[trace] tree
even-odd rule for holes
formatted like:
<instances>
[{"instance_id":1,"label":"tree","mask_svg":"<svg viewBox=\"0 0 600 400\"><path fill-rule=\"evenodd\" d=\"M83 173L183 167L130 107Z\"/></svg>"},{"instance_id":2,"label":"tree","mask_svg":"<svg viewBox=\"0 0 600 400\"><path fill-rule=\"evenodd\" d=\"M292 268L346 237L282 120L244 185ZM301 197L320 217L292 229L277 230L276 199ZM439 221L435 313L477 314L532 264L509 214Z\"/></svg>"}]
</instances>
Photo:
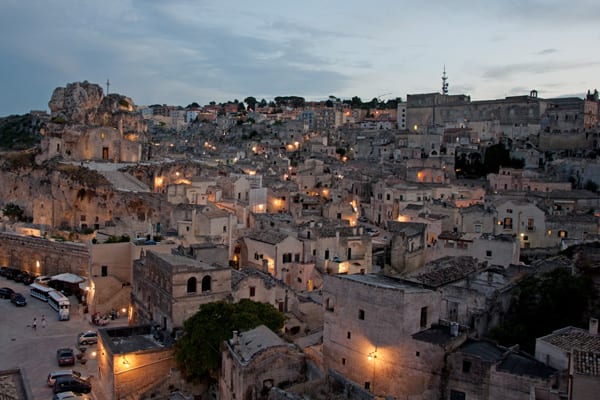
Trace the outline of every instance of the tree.
<instances>
[{"instance_id":1,"label":"tree","mask_svg":"<svg viewBox=\"0 0 600 400\"><path fill-rule=\"evenodd\" d=\"M23 220L24 212L17 204L11 203L9 203L5 205L5 206L2 210L3 215L9 218L12 222L19 221Z\"/></svg>"},{"instance_id":2,"label":"tree","mask_svg":"<svg viewBox=\"0 0 600 400\"><path fill-rule=\"evenodd\" d=\"M584 189L595 193L597 192L599 187L598 184L591 180L587 180L584 185Z\"/></svg>"},{"instance_id":3,"label":"tree","mask_svg":"<svg viewBox=\"0 0 600 400\"><path fill-rule=\"evenodd\" d=\"M250 96L244 99L244 103L246 103L249 109L253 110L254 111L256 107L257 101L258 100L254 97Z\"/></svg>"},{"instance_id":4,"label":"tree","mask_svg":"<svg viewBox=\"0 0 600 400\"><path fill-rule=\"evenodd\" d=\"M499 166L508 167L511 165L510 153L501 143L490 146L486 149L484 159L484 167L485 173L499 173Z\"/></svg>"},{"instance_id":5,"label":"tree","mask_svg":"<svg viewBox=\"0 0 600 400\"><path fill-rule=\"evenodd\" d=\"M262 99L261 100L259 104L261 108L266 107L268 103L267 102L264 98Z\"/></svg>"},{"instance_id":6,"label":"tree","mask_svg":"<svg viewBox=\"0 0 600 400\"><path fill-rule=\"evenodd\" d=\"M263 324L276 333L282 329L285 319L284 315L269 304L244 299L237 303L229 303L221 301L201 305L199 311L184 322L184 333L181 339L175 343L175 357L179 366L189 382L199 382L206 378L215 378L220 369L221 357L220 347L222 342L232 337L232 332L249 330Z\"/></svg>"},{"instance_id":7,"label":"tree","mask_svg":"<svg viewBox=\"0 0 600 400\"><path fill-rule=\"evenodd\" d=\"M554 330L568 326L585 326L589 316L595 309L597 294L593 281L589 277L579 276L573 276L567 268L558 268L540 276L531 276L523 280L519 285L512 299L508 314L504 322L491 332L492 338L507 346L518 344L526 351L533 353L536 338L550 333Z\"/></svg>"}]
</instances>

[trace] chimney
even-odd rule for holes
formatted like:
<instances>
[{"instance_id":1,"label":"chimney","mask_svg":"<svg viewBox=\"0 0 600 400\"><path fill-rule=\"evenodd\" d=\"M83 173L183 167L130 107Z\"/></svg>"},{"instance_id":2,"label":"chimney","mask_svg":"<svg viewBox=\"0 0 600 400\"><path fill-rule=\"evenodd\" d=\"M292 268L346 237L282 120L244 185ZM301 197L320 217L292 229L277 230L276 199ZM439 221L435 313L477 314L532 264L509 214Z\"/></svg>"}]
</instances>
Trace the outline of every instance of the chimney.
<instances>
[{"instance_id":1,"label":"chimney","mask_svg":"<svg viewBox=\"0 0 600 400\"><path fill-rule=\"evenodd\" d=\"M589 331L590 335L598 335L598 319L596 318L590 318L589 323Z\"/></svg>"}]
</instances>

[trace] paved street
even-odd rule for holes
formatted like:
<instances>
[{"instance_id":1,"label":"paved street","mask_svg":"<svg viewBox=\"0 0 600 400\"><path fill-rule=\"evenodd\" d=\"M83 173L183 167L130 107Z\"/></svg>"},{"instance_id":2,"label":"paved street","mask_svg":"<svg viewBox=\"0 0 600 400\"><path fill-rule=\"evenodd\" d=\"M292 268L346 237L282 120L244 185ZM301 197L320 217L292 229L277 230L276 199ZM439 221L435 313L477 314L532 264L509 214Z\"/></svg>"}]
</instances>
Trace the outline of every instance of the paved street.
<instances>
[{"instance_id":1,"label":"paved street","mask_svg":"<svg viewBox=\"0 0 600 400\"><path fill-rule=\"evenodd\" d=\"M95 328L84 317L89 318L89 314L80 314L76 298L71 296L71 319L67 321L58 321L56 312L46 303L30 296L28 286L0 277L0 287L9 287L25 296L28 304L24 307L17 307L7 299L0 299L0 370L4 370L18 367L25 371L25 376L35 400L52 399L52 389L46 385L47 374L51 371L62 369L76 369L87 375L97 376L97 359L91 356L98 346L89 346L86 352L87 364L81 365L78 361L74 367L59 367L56 360L56 350L61 347L72 347L77 355L76 339L79 332ZM92 397L101 400L106 397L96 386L97 381L92 377ZM41 318L44 313L46 317L46 326L42 327ZM32 328L33 317L37 318L37 329Z\"/></svg>"}]
</instances>

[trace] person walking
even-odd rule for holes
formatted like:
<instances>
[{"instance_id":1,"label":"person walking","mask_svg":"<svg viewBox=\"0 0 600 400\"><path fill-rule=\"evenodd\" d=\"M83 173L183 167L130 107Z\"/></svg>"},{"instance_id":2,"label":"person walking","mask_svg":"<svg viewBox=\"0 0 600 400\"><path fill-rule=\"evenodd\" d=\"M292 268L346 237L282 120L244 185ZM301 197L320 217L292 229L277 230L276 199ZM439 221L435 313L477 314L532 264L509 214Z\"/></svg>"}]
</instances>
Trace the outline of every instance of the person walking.
<instances>
[{"instance_id":1,"label":"person walking","mask_svg":"<svg viewBox=\"0 0 600 400\"><path fill-rule=\"evenodd\" d=\"M37 327L37 318L33 317L35 318L33 318L32 327L35 331Z\"/></svg>"},{"instance_id":2,"label":"person walking","mask_svg":"<svg viewBox=\"0 0 600 400\"><path fill-rule=\"evenodd\" d=\"M46 324L46 319L44 314L42 314L41 319L41 324L42 328L45 328Z\"/></svg>"}]
</instances>

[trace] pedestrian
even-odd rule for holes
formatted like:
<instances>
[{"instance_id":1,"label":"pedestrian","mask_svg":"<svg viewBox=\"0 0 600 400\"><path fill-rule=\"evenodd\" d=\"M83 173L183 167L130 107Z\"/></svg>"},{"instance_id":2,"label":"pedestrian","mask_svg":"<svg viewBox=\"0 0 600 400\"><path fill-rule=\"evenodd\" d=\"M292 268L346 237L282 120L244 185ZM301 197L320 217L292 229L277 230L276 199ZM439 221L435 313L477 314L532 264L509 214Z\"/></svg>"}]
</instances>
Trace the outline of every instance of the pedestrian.
<instances>
[{"instance_id":1,"label":"pedestrian","mask_svg":"<svg viewBox=\"0 0 600 400\"><path fill-rule=\"evenodd\" d=\"M42 328L45 328L46 324L46 319L44 314L42 314L41 318L41 322Z\"/></svg>"},{"instance_id":2,"label":"pedestrian","mask_svg":"<svg viewBox=\"0 0 600 400\"><path fill-rule=\"evenodd\" d=\"M32 327L35 331L37 327L37 318L34 317L33 320Z\"/></svg>"}]
</instances>

